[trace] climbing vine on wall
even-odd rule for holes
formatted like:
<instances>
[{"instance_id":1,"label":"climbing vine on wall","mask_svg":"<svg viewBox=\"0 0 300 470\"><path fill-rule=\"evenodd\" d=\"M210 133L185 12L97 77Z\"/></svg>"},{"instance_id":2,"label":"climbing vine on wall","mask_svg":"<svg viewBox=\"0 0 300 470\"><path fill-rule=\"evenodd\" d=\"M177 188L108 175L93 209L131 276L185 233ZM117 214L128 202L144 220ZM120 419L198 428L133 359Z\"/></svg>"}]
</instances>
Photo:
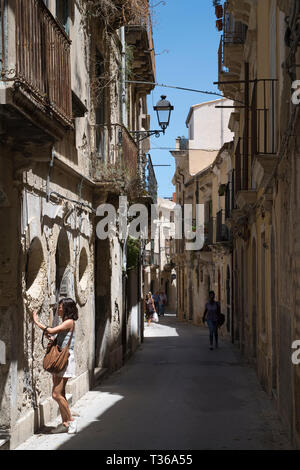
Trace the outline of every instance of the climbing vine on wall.
<instances>
[{"instance_id":1,"label":"climbing vine on wall","mask_svg":"<svg viewBox=\"0 0 300 470\"><path fill-rule=\"evenodd\" d=\"M130 237L128 237L127 244L127 270L131 270L136 268L138 266L141 244L140 240Z\"/></svg>"},{"instance_id":2,"label":"climbing vine on wall","mask_svg":"<svg viewBox=\"0 0 300 470\"><path fill-rule=\"evenodd\" d=\"M85 3L85 15L87 19L92 18L99 18L103 24L105 24L108 29L113 30L130 23L134 24L135 23L139 24L146 14L148 9L148 2L145 0L87 0Z\"/></svg>"}]
</instances>

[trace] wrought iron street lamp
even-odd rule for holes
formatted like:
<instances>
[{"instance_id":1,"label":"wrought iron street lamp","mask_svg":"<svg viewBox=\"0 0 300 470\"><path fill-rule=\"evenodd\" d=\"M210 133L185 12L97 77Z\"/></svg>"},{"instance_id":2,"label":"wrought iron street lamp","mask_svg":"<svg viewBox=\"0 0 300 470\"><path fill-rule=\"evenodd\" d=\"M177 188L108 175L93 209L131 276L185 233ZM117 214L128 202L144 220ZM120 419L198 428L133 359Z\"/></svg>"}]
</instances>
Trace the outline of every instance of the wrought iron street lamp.
<instances>
[{"instance_id":1,"label":"wrought iron street lamp","mask_svg":"<svg viewBox=\"0 0 300 470\"><path fill-rule=\"evenodd\" d=\"M171 113L172 112L174 108L166 98L166 96L162 95L160 100L154 108L154 109L157 113L157 116L159 125L162 129L164 135L165 131L168 126L170 121Z\"/></svg>"},{"instance_id":2,"label":"wrought iron street lamp","mask_svg":"<svg viewBox=\"0 0 300 470\"><path fill-rule=\"evenodd\" d=\"M145 139L153 135L159 137L161 133L165 134L165 131L169 125L170 121L171 113L174 109L174 108L166 98L166 96L162 94L161 98L153 109L156 111L157 115L158 123L162 130L136 131L130 131L131 134L138 137L137 140L140 141Z\"/></svg>"}]
</instances>

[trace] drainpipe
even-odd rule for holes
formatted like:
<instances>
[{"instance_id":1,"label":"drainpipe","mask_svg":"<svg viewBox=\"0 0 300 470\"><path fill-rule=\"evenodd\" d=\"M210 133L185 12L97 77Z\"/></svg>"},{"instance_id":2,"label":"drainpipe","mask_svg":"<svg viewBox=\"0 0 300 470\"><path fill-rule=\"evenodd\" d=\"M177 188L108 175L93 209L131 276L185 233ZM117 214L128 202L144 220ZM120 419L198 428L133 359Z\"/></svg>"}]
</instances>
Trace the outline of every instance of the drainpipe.
<instances>
[{"instance_id":1,"label":"drainpipe","mask_svg":"<svg viewBox=\"0 0 300 470\"><path fill-rule=\"evenodd\" d=\"M51 174L54 164L54 159L55 155L54 148L53 146L51 156L51 160L49 166L49 171L47 176L46 189L46 198L47 202L49 202L50 196L50 180Z\"/></svg>"},{"instance_id":2,"label":"drainpipe","mask_svg":"<svg viewBox=\"0 0 300 470\"><path fill-rule=\"evenodd\" d=\"M235 284L234 279L235 281L234 272L234 248L232 248L231 261L231 306L231 340L233 345L234 343L234 298L234 292Z\"/></svg>"},{"instance_id":3,"label":"drainpipe","mask_svg":"<svg viewBox=\"0 0 300 470\"><path fill-rule=\"evenodd\" d=\"M126 100L127 96L126 87L126 47L125 32L125 28L124 26L120 28L121 41L122 47L122 62L121 71L122 69L121 78L121 95L122 115L122 122L125 127L127 127L127 117Z\"/></svg>"}]
</instances>

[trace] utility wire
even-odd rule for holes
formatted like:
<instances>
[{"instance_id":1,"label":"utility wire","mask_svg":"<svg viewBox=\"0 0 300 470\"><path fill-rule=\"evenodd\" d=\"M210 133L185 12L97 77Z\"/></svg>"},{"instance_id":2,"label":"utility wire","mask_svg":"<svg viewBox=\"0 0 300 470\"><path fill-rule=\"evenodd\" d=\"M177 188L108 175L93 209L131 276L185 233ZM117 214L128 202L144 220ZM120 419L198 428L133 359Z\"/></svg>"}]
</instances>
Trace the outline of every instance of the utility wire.
<instances>
[{"instance_id":1,"label":"utility wire","mask_svg":"<svg viewBox=\"0 0 300 470\"><path fill-rule=\"evenodd\" d=\"M127 80L124 82L128 83L139 84L144 84L155 85L155 86L171 88L181 90L189 91L194 92L211 95L219 96L223 98L225 98L226 97L222 94L214 92L188 88L181 87L168 85L155 83L156 82L138 81Z\"/></svg>"},{"instance_id":2,"label":"utility wire","mask_svg":"<svg viewBox=\"0 0 300 470\"><path fill-rule=\"evenodd\" d=\"M193 89L189 88L174 86L169 85L161 84L154 82L143 81L125 80L125 83L138 84L145 84L157 86L162 87L171 88L181 90L194 92L209 95L220 96L218 97L229 99L229 100L234 101L241 104L245 107L245 103L242 101L237 99L233 100L232 98L227 97L223 94L218 93L210 91L206 91L197 89Z\"/></svg>"}]
</instances>

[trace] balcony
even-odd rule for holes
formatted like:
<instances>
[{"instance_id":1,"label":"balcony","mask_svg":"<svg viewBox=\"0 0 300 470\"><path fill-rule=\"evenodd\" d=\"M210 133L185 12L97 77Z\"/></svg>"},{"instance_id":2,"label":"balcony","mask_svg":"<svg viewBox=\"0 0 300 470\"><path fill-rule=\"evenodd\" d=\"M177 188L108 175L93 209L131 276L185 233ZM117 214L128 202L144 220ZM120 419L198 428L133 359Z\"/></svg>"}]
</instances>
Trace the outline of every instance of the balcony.
<instances>
[{"instance_id":1,"label":"balcony","mask_svg":"<svg viewBox=\"0 0 300 470\"><path fill-rule=\"evenodd\" d=\"M224 43L223 36L221 36L219 48L218 53L218 83L219 81L218 87L228 98L235 99L235 94L238 89L238 83L230 83L228 82L239 80L239 76L238 73L231 72L229 68L225 66L224 57L224 53L225 47Z\"/></svg>"},{"instance_id":2,"label":"balcony","mask_svg":"<svg viewBox=\"0 0 300 470\"><path fill-rule=\"evenodd\" d=\"M4 134L14 139L23 151L30 142L38 145L42 142L52 142L63 137L67 129L73 128L70 65L70 41L64 30L49 11L42 0L9 0L0 2L0 60L0 114L4 123Z\"/></svg>"},{"instance_id":3,"label":"balcony","mask_svg":"<svg viewBox=\"0 0 300 470\"><path fill-rule=\"evenodd\" d=\"M151 17L149 7L148 0L141 0L140 9L135 16L125 28L126 34L126 42L128 46L132 46L131 50L133 54L131 68L132 68L132 79L135 80L151 82L155 82L155 59ZM155 86L147 84L136 84L135 86L148 95Z\"/></svg>"},{"instance_id":4,"label":"balcony","mask_svg":"<svg viewBox=\"0 0 300 470\"><path fill-rule=\"evenodd\" d=\"M249 24L251 12L251 8L253 4L252 0L230 0L230 1L226 3L227 11L233 14L236 20L242 22L247 25Z\"/></svg>"},{"instance_id":5,"label":"balcony","mask_svg":"<svg viewBox=\"0 0 300 470\"><path fill-rule=\"evenodd\" d=\"M226 2L224 6L223 29L223 36L221 37L218 55L219 57L219 82L238 80L240 79L241 67L243 60L244 46L247 33L247 26L241 22L235 20L231 13L228 12L228 5ZM228 92L233 99L234 95L238 88L238 84L226 84L221 83L220 87L228 96Z\"/></svg>"},{"instance_id":6,"label":"balcony","mask_svg":"<svg viewBox=\"0 0 300 470\"><path fill-rule=\"evenodd\" d=\"M110 126L104 125L91 125L92 161L91 177L102 189L108 192L118 193L122 188L129 192L134 185L134 190L138 190L137 181L139 177L138 172L138 149L137 145L125 127L120 124L111 124Z\"/></svg>"}]
</instances>

